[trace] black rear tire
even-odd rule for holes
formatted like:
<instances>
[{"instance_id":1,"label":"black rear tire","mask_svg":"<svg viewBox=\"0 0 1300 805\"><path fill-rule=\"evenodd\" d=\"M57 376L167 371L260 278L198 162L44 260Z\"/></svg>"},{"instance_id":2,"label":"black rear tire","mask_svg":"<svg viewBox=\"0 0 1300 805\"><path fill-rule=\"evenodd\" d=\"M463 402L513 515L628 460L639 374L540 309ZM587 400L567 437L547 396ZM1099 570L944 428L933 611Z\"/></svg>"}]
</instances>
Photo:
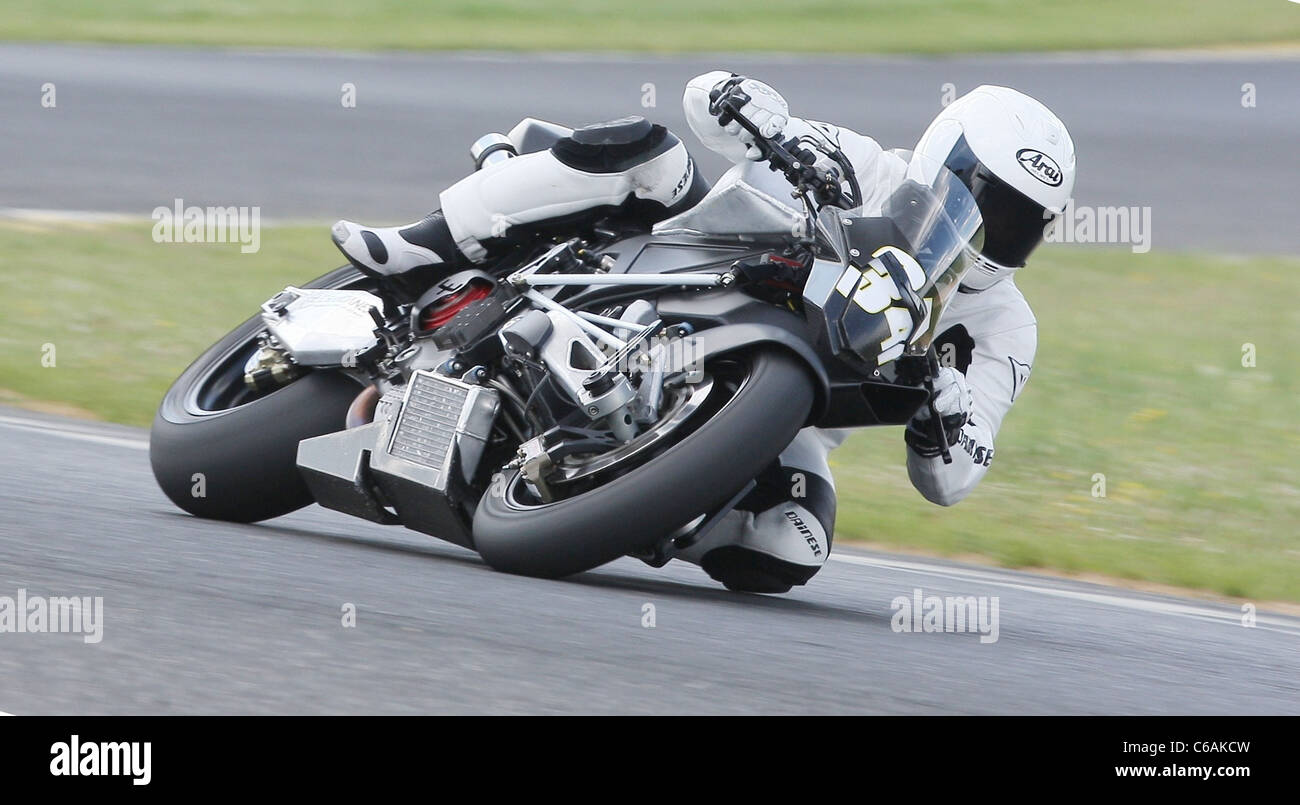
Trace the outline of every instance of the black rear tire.
<instances>
[{"instance_id":1,"label":"black rear tire","mask_svg":"<svg viewBox=\"0 0 1300 805\"><path fill-rule=\"evenodd\" d=\"M512 471L496 491L490 491L480 501L473 522L474 547L492 568L510 573L555 578L588 570L630 553L644 551L700 515L722 506L780 454L805 422L813 404L813 381L801 361L781 348L767 348L742 358L748 369L747 378L725 404L688 436L645 464L593 490L549 504L520 505L513 492L519 485L519 471Z\"/></svg>"},{"instance_id":2,"label":"black rear tire","mask_svg":"<svg viewBox=\"0 0 1300 805\"><path fill-rule=\"evenodd\" d=\"M355 380L335 371L313 371L266 395L249 398L242 390L242 362L263 326L259 317L253 317L239 326L195 360L171 386L160 405L150 434L150 460L155 478L166 496L180 508L199 517L238 522L254 522L286 514L314 502L295 465L299 441L344 429L347 408L363 388ZM314 288L364 287L366 280L354 269L345 266L302 286Z\"/></svg>"}]
</instances>

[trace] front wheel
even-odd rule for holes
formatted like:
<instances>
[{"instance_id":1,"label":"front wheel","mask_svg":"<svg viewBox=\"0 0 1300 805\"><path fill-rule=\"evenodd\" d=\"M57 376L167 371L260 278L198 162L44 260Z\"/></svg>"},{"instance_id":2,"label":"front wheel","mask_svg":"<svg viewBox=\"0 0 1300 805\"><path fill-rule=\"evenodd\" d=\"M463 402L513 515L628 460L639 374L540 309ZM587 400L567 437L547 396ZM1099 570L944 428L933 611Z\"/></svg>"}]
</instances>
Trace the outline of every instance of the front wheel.
<instances>
[{"instance_id":1,"label":"front wheel","mask_svg":"<svg viewBox=\"0 0 1300 805\"><path fill-rule=\"evenodd\" d=\"M781 348L766 348L742 356L726 356L727 366L705 366L712 379L711 403L702 408L679 441L628 472L576 496L542 504L530 492L519 471L512 471L480 500L473 522L474 547L491 567L511 573L556 578L594 568L627 554L646 550L698 516L721 507L779 455L806 421L814 401L811 376L798 359Z\"/></svg>"}]
</instances>

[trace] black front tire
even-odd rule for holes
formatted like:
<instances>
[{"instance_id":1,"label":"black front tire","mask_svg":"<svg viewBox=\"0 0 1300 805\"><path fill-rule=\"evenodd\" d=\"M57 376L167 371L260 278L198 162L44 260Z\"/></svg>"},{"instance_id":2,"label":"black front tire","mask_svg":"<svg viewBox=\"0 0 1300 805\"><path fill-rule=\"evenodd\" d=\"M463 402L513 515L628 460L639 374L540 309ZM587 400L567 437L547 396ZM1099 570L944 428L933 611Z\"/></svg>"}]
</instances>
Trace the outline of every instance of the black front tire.
<instances>
[{"instance_id":1,"label":"black front tire","mask_svg":"<svg viewBox=\"0 0 1300 805\"><path fill-rule=\"evenodd\" d=\"M500 487L506 492L489 491L479 503L473 522L474 547L493 569L524 575L557 578L588 570L628 554L646 550L693 519L726 503L778 455L793 439L811 411L814 395L811 377L798 358L779 348L770 348L747 355L748 377L716 413L681 441L643 465L610 482L574 497L543 505L521 505L512 498L519 483L519 471L511 472Z\"/></svg>"}]
</instances>

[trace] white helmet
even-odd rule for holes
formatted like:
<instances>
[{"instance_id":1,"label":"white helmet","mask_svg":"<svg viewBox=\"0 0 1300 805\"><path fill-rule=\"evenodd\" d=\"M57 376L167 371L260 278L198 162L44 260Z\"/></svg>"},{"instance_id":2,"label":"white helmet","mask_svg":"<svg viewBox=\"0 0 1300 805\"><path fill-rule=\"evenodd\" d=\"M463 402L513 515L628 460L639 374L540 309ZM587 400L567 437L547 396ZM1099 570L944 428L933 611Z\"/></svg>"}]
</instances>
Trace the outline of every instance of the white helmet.
<instances>
[{"instance_id":1,"label":"white helmet","mask_svg":"<svg viewBox=\"0 0 1300 805\"><path fill-rule=\"evenodd\" d=\"M1075 152L1073 142L1063 123L1041 103L1019 91L983 84L950 104L933 121L922 136L914 151L948 167L971 190L983 217L983 245L980 254L962 282L964 288L977 291L985 289L1020 268L1041 241L1049 221L1062 212L1072 193L1075 176Z\"/></svg>"}]
</instances>

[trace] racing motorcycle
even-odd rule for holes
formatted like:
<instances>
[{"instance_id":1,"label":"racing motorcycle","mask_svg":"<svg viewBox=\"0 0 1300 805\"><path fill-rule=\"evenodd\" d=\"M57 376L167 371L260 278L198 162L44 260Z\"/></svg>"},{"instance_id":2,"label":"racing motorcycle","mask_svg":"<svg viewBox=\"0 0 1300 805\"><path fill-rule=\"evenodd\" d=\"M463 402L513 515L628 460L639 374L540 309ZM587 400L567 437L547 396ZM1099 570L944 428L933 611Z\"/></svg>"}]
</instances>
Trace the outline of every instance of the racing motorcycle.
<instances>
[{"instance_id":1,"label":"racing motorcycle","mask_svg":"<svg viewBox=\"0 0 1300 805\"><path fill-rule=\"evenodd\" d=\"M377 523L396 524L475 550L495 570L547 577L569 576L630 554L658 567L700 538L753 488L753 480L805 426L833 428L904 424L933 397L935 325L979 245L981 219L973 197L955 175L908 152L895 151L896 176L864 196L847 159L832 146L762 137L732 98L715 112L749 129L770 168L786 178L801 211L740 180L721 182L695 207L650 227L614 214L561 236L538 233L482 265L446 276L371 276L348 266L281 292L189 366L166 394L152 426L150 456L157 483L177 506L199 517L253 523L314 503ZM513 139L489 134L471 148L477 165L547 148L567 130L526 119ZM950 461L938 415L933 435Z\"/></svg>"}]
</instances>

